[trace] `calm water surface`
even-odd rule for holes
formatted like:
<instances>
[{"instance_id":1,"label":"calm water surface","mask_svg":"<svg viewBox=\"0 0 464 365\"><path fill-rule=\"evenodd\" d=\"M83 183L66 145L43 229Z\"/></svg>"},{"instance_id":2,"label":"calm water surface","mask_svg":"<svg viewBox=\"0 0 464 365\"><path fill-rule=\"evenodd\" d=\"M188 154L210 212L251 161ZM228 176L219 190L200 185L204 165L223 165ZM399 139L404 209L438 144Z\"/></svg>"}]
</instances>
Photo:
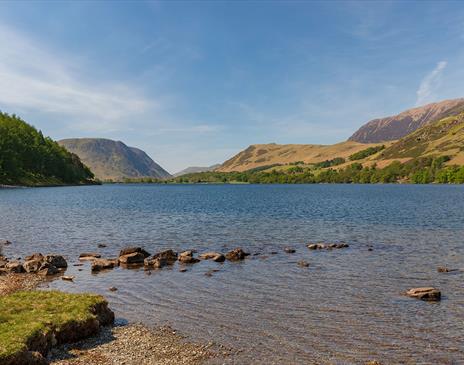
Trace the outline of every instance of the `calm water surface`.
<instances>
[{"instance_id":1,"label":"calm water surface","mask_svg":"<svg viewBox=\"0 0 464 365\"><path fill-rule=\"evenodd\" d=\"M94 187L82 187L0 190L0 236L15 242L5 250L7 255L23 257L35 251L64 253L72 264L83 251L99 251L106 257L115 257L120 248L138 244L153 252L168 248L224 251L240 246L252 253L263 254L238 263L200 262L182 274L177 264L171 268L155 271L117 269L95 275L90 274L90 266L68 268L67 274L76 276L75 283L55 281L48 286L69 291L90 291L105 294L119 317L153 326L169 324L194 339L217 342L244 350L228 362L262 364L358 364L370 359L378 359L387 364L464 364L464 272L440 274L435 270L439 265L464 269L464 186L338 185L194 185L171 186L141 185L106 185ZM433 304L410 299L401 295L404 290L418 286L438 286L444 295L442 302ZM318 252L310 251L304 245L309 242L348 242L350 249ZM311 264L308 268L299 268L296 263L303 258ZM284 246L292 246L298 251L294 254L283 253ZM203 275L212 268L221 269L210 277ZM97 249L98 243L107 243L107 248ZM107 290L114 285L120 290L114 293Z\"/></svg>"}]
</instances>

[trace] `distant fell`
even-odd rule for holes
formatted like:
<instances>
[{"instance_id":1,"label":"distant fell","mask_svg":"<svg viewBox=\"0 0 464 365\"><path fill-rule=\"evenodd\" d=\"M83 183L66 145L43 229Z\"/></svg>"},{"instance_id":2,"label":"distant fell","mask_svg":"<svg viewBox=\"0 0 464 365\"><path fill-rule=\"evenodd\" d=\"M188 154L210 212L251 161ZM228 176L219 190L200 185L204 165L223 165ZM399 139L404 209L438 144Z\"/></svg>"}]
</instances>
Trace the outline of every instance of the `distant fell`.
<instances>
[{"instance_id":1,"label":"distant fell","mask_svg":"<svg viewBox=\"0 0 464 365\"><path fill-rule=\"evenodd\" d=\"M220 164L216 164L211 166L206 167L202 167L196 166L189 167L178 172L172 175L175 177L176 177L192 173L207 172L212 171L221 166Z\"/></svg>"},{"instance_id":2,"label":"distant fell","mask_svg":"<svg viewBox=\"0 0 464 365\"><path fill-rule=\"evenodd\" d=\"M128 179L148 177L161 179L170 177L171 176L168 172L155 162L143 151L137 148L127 146L123 142L99 138L80 138L78 139L66 139L57 142L71 152L79 156L82 161L90 168L97 178L103 181L121 181Z\"/></svg>"},{"instance_id":3,"label":"distant fell","mask_svg":"<svg viewBox=\"0 0 464 365\"><path fill-rule=\"evenodd\" d=\"M456 115L464 110L464 98L460 98L433 103L407 110L397 115L372 120L360 127L348 140L363 143L378 143L386 141L390 141L399 139L430 123L452 115Z\"/></svg>"}]
</instances>

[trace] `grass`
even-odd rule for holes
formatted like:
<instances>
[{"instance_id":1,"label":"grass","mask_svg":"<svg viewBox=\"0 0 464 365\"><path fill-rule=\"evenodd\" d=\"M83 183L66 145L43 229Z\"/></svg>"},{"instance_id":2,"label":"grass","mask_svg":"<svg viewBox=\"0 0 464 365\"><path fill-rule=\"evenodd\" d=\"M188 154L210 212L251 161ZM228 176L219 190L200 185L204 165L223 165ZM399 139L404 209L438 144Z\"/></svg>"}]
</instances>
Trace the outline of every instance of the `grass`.
<instances>
[{"instance_id":1,"label":"grass","mask_svg":"<svg viewBox=\"0 0 464 365\"><path fill-rule=\"evenodd\" d=\"M72 322L80 322L96 317L91 312L92 307L105 301L103 297L97 295L85 294L69 294L56 291L22 291L0 297L0 363L1 363L17 353L27 350L27 343L40 333L45 333L52 331Z\"/></svg>"}]
</instances>

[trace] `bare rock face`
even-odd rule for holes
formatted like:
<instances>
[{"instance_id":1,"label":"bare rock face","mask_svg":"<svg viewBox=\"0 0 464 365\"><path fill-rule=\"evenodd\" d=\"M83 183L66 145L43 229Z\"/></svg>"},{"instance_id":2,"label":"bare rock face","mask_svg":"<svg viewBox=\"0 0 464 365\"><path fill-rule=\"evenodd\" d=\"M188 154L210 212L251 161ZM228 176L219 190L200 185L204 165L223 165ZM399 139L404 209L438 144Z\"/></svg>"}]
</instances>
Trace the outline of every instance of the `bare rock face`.
<instances>
[{"instance_id":1,"label":"bare rock face","mask_svg":"<svg viewBox=\"0 0 464 365\"><path fill-rule=\"evenodd\" d=\"M237 248L233 250L226 253L225 258L230 261L239 261L245 259L245 257L249 255L249 253L244 252L241 248Z\"/></svg>"},{"instance_id":2,"label":"bare rock face","mask_svg":"<svg viewBox=\"0 0 464 365\"><path fill-rule=\"evenodd\" d=\"M452 115L457 114L464 109L464 99L456 99L452 100L447 100L407 110L397 115L373 120L364 125L349 138L350 141L354 141L362 143L375 143L399 139L411 133L427 124Z\"/></svg>"},{"instance_id":3,"label":"bare rock face","mask_svg":"<svg viewBox=\"0 0 464 365\"><path fill-rule=\"evenodd\" d=\"M135 253L139 253L143 255L144 257L145 258L150 256L150 254L142 248L140 247L128 247L121 250L119 256L123 256Z\"/></svg>"},{"instance_id":4,"label":"bare rock face","mask_svg":"<svg viewBox=\"0 0 464 365\"><path fill-rule=\"evenodd\" d=\"M200 255L199 254L200 259L205 260L210 260L217 262L223 262L225 261L225 257L223 254L215 252L208 252Z\"/></svg>"},{"instance_id":5,"label":"bare rock face","mask_svg":"<svg viewBox=\"0 0 464 365\"><path fill-rule=\"evenodd\" d=\"M429 301L440 301L441 299L441 293L438 289L431 287L424 287L420 288L413 288L407 291L406 293L408 296L422 300Z\"/></svg>"}]
</instances>

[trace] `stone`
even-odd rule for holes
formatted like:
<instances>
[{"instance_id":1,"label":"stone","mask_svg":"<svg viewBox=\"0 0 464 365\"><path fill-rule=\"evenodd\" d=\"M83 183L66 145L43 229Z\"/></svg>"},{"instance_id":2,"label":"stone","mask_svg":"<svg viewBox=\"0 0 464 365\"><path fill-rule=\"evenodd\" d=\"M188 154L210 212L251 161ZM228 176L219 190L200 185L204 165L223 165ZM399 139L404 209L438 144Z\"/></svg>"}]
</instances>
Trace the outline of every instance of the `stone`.
<instances>
[{"instance_id":1,"label":"stone","mask_svg":"<svg viewBox=\"0 0 464 365\"><path fill-rule=\"evenodd\" d=\"M307 248L311 250L315 250L319 248L317 244L309 244L308 243Z\"/></svg>"},{"instance_id":2,"label":"stone","mask_svg":"<svg viewBox=\"0 0 464 365\"><path fill-rule=\"evenodd\" d=\"M297 251L293 248L289 247L285 247L284 250L286 253L294 253Z\"/></svg>"},{"instance_id":3,"label":"stone","mask_svg":"<svg viewBox=\"0 0 464 365\"><path fill-rule=\"evenodd\" d=\"M179 254L181 255L178 256L178 260L180 263L187 264L191 264L196 263L200 261L199 259L193 257L193 252L189 250L190 251L185 251Z\"/></svg>"},{"instance_id":4,"label":"stone","mask_svg":"<svg viewBox=\"0 0 464 365\"><path fill-rule=\"evenodd\" d=\"M25 261L34 260L36 260L43 261L45 257L40 253L35 253L31 255L25 257Z\"/></svg>"},{"instance_id":5,"label":"stone","mask_svg":"<svg viewBox=\"0 0 464 365\"><path fill-rule=\"evenodd\" d=\"M134 252L132 253L120 256L119 259L119 263L124 264L143 264L144 262L145 257L143 253L139 252Z\"/></svg>"},{"instance_id":6,"label":"stone","mask_svg":"<svg viewBox=\"0 0 464 365\"><path fill-rule=\"evenodd\" d=\"M200 259L206 260L210 260L210 259L216 262L223 262L225 261L225 257L223 254L215 252L209 252L199 255Z\"/></svg>"},{"instance_id":7,"label":"stone","mask_svg":"<svg viewBox=\"0 0 464 365\"><path fill-rule=\"evenodd\" d=\"M225 258L231 261L237 261L245 259L245 257L249 255L250 254L245 253L241 248L237 248L233 250L228 252L225 256Z\"/></svg>"},{"instance_id":8,"label":"stone","mask_svg":"<svg viewBox=\"0 0 464 365\"><path fill-rule=\"evenodd\" d=\"M185 268L181 268L180 267L179 272L183 272L182 273L189 271Z\"/></svg>"},{"instance_id":9,"label":"stone","mask_svg":"<svg viewBox=\"0 0 464 365\"><path fill-rule=\"evenodd\" d=\"M170 249L168 250L162 251L153 255L153 259L158 258L166 260L169 265L171 265L175 263L177 261L178 255L176 252Z\"/></svg>"},{"instance_id":10,"label":"stone","mask_svg":"<svg viewBox=\"0 0 464 365\"><path fill-rule=\"evenodd\" d=\"M109 269L113 269L116 266L118 266L119 262L117 259L103 259L99 258L94 260L93 261L91 265L91 271L93 272L97 272L103 270Z\"/></svg>"},{"instance_id":11,"label":"stone","mask_svg":"<svg viewBox=\"0 0 464 365\"><path fill-rule=\"evenodd\" d=\"M98 243L98 248L105 248L108 246L106 244L100 243L99 245Z\"/></svg>"},{"instance_id":12,"label":"stone","mask_svg":"<svg viewBox=\"0 0 464 365\"><path fill-rule=\"evenodd\" d=\"M44 260L57 268L61 269L62 268L64 269L68 267L67 261L65 260L63 256L59 255L46 255Z\"/></svg>"},{"instance_id":13,"label":"stone","mask_svg":"<svg viewBox=\"0 0 464 365\"><path fill-rule=\"evenodd\" d=\"M445 267L438 267L437 270L439 273L446 273L450 272L457 271L457 269L452 269Z\"/></svg>"},{"instance_id":14,"label":"stone","mask_svg":"<svg viewBox=\"0 0 464 365\"><path fill-rule=\"evenodd\" d=\"M297 264L299 265L297 266L304 267L309 267L309 263L303 260L300 260Z\"/></svg>"},{"instance_id":15,"label":"stone","mask_svg":"<svg viewBox=\"0 0 464 365\"><path fill-rule=\"evenodd\" d=\"M18 261L10 261L12 262L8 262L5 266L6 271L10 273L22 273L24 270L23 265Z\"/></svg>"},{"instance_id":16,"label":"stone","mask_svg":"<svg viewBox=\"0 0 464 365\"><path fill-rule=\"evenodd\" d=\"M426 301L437 301L441 300L441 292L437 289L433 287L423 287L419 288L413 288L407 291L406 294L407 295L411 297Z\"/></svg>"},{"instance_id":17,"label":"stone","mask_svg":"<svg viewBox=\"0 0 464 365\"><path fill-rule=\"evenodd\" d=\"M62 276L61 279L65 281L72 281L74 280L74 276Z\"/></svg>"},{"instance_id":18,"label":"stone","mask_svg":"<svg viewBox=\"0 0 464 365\"><path fill-rule=\"evenodd\" d=\"M24 270L28 273L36 273L40 268L44 261L43 260L35 259L30 259L26 261L25 261L23 265Z\"/></svg>"},{"instance_id":19,"label":"stone","mask_svg":"<svg viewBox=\"0 0 464 365\"><path fill-rule=\"evenodd\" d=\"M111 287L107 290L114 292L118 290L116 287Z\"/></svg>"},{"instance_id":20,"label":"stone","mask_svg":"<svg viewBox=\"0 0 464 365\"><path fill-rule=\"evenodd\" d=\"M45 276L48 276L57 274L60 271L56 267L48 262L44 262L39 269L38 274Z\"/></svg>"},{"instance_id":21,"label":"stone","mask_svg":"<svg viewBox=\"0 0 464 365\"><path fill-rule=\"evenodd\" d=\"M119 254L120 257L135 253L139 253L141 254L146 258L150 256L150 254L142 248L140 247L129 247L122 249Z\"/></svg>"},{"instance_id":22,"label":"stone","mask_svg":"<svg viewBox=\"0 0 464 365\"><path fill-rule=\"evenodd\" d=\"M93 260L97 258L101 258L101 254L97 253L87 252L83 253L82 252L79 256L79 260L84 261L88 261Z\"/></svg>"},{"instance_id":23,"label":"stone","mask_svg":"<svg viewBox=\"0 0 464 365\"><path fill-rule=\"evenodd\" d=\"M156 268L161 268L167 265L168 265L168 263L166 259L158 257L154 258L153 257L151 258L145 258L144 261L144 266L146 266Z\"/></svg>"}]
</instances>

